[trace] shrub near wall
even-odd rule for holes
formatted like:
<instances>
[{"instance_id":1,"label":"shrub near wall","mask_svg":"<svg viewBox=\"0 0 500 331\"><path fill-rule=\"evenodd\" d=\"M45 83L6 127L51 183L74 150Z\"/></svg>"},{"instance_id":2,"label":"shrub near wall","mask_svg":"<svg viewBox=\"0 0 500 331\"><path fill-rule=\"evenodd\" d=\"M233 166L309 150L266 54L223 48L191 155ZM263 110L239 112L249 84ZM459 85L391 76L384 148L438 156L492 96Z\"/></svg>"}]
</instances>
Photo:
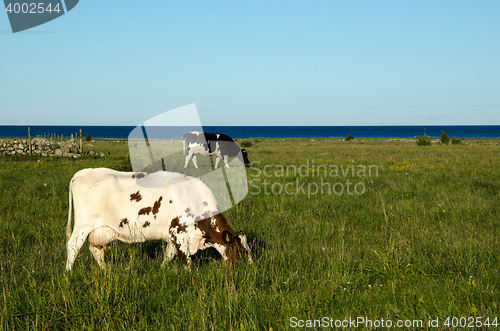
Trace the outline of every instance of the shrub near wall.
<instances>
[{"instance_id":1,"label":"shrub near wall","mask_svg":"<svg viewBox=\"0 0 500 331\"><path fill-rule=\"evenodd\" d=\"M441 135L440 140L442 144L448 144L449 142L449 138L447 134L443 129L441 132Z\"/></svg>"},{"instance_id":2,"label":"shrub near wall","mask_svg":"<svg viewBox=\"0 0 500 331\"><path fill-rule=\"evenodd\" d=\"M240 143L240 145L241 147L246 148L250 147L254 144L251 141L247 140Z\"/></svg>"},{"instance_id":3,"label":"shrub near wall","mask_svg":"<svg viewBox=\"0 0 500 331\"><path fill-rule=\"evenodd\" d=\"M431 144L431 138L428 136L416 136L416 144L419 146L430 146Z\"/></svg>"},{"instance_id":4,"label":"shrub near wall","mask_svg":"<svg viewBox=\"0 0 500 331\"><path fill-rule=\"evenodd\" d=\"M350 134L345 137L345 141L348 141L356 139Z\"/></svg>"}]
</instances>

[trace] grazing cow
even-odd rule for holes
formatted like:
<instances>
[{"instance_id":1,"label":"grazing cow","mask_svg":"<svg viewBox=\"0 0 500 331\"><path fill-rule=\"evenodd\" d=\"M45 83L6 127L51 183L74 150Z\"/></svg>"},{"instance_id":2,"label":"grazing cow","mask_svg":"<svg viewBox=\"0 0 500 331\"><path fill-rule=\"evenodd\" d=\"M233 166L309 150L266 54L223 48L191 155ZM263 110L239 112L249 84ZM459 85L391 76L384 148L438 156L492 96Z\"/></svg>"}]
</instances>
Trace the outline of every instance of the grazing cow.
<instances>
[{"instance_id":1,"label":"grazing cow","mask_svg":"<svg viewBox=\"0 0 500 331\"><path fill-rule=\"evenodd\" d=\"M250 251L245 234L236 235L218 209L212 191L198 179L181 174L168 172L144 173L121 172L104 168L81 170L74 175L69 186L69 212L67 228L67 260L66 269L70 271L79 251L88 238L90 245L90 250L101 268L105 269L104 249L110 242L117 239L127 243L142 242L149 240L164 240L168 243L162 267L177 255L189 266L191 262L191 256L201 249L213 247L221 254L224 260L238 258L243 255L247 255L251 263ZM75 218L73 232L71 228L73 202ZM154 188L151 183L163 183L163 187Z\"/></svg>"},{"instance_id":2,"label":"grazing cow","mask_svg":"<svg viewBox=\"0 0 500 331\"><path fill-rule=\"evenodd\" d=\"M200 154L204 156L212 155L216 156L215 169L217 169L220 160L222 157L227 168L229 168L228 161L228 157L236 157L241 152L245 166L249 164L246 150L241 148L234 142L232 138L227 135L223 134L203 133L195 131L184 134L183 143L184 154L186 154L186 146L187 148L187 153L185 161L185 169L191 159L196 168L198 168L196 161L196 154Z\"/></svg>"}]
</instances>

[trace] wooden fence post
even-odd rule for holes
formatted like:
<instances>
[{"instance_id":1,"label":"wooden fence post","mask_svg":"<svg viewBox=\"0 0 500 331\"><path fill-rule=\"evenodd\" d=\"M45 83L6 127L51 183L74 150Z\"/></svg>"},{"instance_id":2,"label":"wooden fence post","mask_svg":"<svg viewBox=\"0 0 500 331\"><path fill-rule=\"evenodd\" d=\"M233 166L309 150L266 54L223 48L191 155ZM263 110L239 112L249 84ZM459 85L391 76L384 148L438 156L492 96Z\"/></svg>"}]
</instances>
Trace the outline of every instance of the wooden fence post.
<instances>
[{"instance_id":1,"label":"wooden fence post","mask_svg":"<svg viewBox=\"0 0 500 331\"><path fill-rule=\"evenodd\" d=\"M29 152L31 156L32 154L32 149L31 140L30 131L30 127L28 127L28 136L29 148Z\"/></svg>"}]
</instances>

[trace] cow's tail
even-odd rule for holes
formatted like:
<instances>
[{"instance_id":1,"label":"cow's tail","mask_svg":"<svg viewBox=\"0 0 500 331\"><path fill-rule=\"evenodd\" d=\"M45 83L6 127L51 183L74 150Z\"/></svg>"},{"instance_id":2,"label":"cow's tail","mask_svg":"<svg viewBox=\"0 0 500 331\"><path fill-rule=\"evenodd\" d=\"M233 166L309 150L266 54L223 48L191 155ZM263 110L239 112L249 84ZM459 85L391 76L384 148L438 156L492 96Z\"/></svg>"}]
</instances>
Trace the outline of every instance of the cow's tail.
<instances>
[{"instance_id":1,"label":"cow's tail","mask_svg":"<svg viewBox=\"0 0 500 331\"><path fill-rule=\"evenodd\" d=\"M69 187L69 210L67 226L66 233L66 238L68 242L72 234L72 228L71 224L72 220L72 184L73 180L71 180Z\"/></svg>"}]
</instances>

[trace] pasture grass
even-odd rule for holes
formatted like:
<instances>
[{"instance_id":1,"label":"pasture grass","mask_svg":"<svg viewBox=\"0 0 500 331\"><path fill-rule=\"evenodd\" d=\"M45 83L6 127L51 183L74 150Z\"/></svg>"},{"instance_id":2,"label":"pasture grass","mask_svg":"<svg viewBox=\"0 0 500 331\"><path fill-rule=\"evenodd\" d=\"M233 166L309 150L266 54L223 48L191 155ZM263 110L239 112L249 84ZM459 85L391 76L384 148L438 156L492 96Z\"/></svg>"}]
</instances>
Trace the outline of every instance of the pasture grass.
<instances>
[{"instance_id":1,"label":"pasture grass","mask_svg":"<svg viewBox=\"0 0 500 331\"><path fill-rule=\"evenodd\" d=\"M459 145L416 146L415 141L379 139L273 139L259 138L247 150L254 167L247 169L250 193L242 202L224 213L233 228L247 233L254 257L254 265L241 261L232 264L224 263L213 249L196 254L191 272L185 270L178 258L161 269L163 245L157 243L126 245L115 241L106 252L107 270L101 271L85 245L80 252L71 273L65 271L66 250L65 240L68 206L68 184L74 173L82 168L99 167L129 170L127 144L123 141L105 139L92 142L91 148L111 154L104 158L44 158L39 162L28 162L31 158L0 158L0 319L0 330L271 330L290 329L290 319L313 320L325 317L341 320L362 316L375 320L423 320L439 318L441 330L447 317L498 317L499 313L500 157L500 139L466 139ZM343 194L328 192L326 183L338 190L344 186ZM349 194L346 188L348 180L358 193ZM371 174L359 172L363 167L373 166ZM335 166L341 174L333 177Z\"/></svg>"}]
</instances>

